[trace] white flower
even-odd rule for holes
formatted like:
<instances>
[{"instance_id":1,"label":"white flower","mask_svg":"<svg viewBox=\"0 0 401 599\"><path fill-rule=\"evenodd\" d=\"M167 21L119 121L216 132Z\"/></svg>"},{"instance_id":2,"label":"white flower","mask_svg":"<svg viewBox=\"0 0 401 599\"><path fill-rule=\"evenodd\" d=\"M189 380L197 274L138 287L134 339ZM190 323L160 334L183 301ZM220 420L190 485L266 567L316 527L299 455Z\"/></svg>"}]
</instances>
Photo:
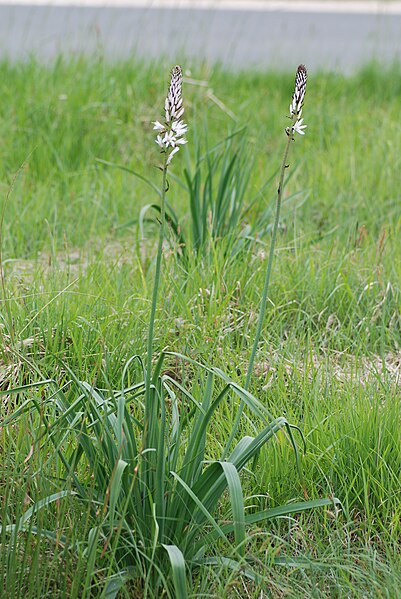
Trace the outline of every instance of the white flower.
<instances>
[{"instance_id":1,"label":"white flower","mask_svg":"<svg viewBox=\"0 0 401 599\"><path fill-rule=\"evenodd\" d=\"M164 132L166 127L161 123L158 121L153 122L154 125L153 130L158 130L156 131Z\"/></svg>"},{"instance_id":2,"label":"white flower","mask_svg":"<svg viewBox=\"0 0 401 599\"><path fill-rule=\"evenodd\" d=\"M156 140L155 140L157 144L158 144L160 148L164 148L164 144L163 139L160 134L158 136L157 134Z\"/></svg>"},{"instance_id":3,"label":"white flower","mask_svg":"<svg viewBox=\"0 0 401 599\"><path fill-rule=\"evenodd\" d=\"M181 136L185 134L187 131L187 125L182 121L176 121L172 123L171 128L175 133L177 136Z\"/></svg>"},{"instance_id":4,"label":"white flower","mask_svg":"<svg viewBox=\"0 0 401 599\"><path fill-rule=\"evenodd\" d=\"M163 143L166 149L167 148L170 147L168 146L175 147L175 136L173 132L171 131L167 132L166 132L163 138Z\"/></svg>"},{"instance_id":5,"label":"white flower","mask_svg":"<svg viewBox=\"0 0 401 599\"><path fill-rule=\"evenodd\" d=\"M300 135L304 135L306 133L302 130L304 129L308 126L302 124L304 119L299 119L301 120L296 121L292 128L293 133L296 132L300 134Z\"/></svg>"}]
</instances>

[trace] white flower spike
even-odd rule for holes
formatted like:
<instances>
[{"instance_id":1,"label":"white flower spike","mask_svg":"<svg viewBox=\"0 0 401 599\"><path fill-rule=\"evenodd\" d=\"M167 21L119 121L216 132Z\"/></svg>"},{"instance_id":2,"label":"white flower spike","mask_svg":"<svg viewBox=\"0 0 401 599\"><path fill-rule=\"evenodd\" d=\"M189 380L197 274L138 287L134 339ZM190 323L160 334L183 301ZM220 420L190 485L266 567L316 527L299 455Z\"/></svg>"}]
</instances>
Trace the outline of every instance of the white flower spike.
<instances>
[{"instance_id":1,"label":"white flower spike","mask_svg":"<svg viewBox=\"0 0 401 599\"><path fill-rule=\"evenodd\" d=\"M182 88L182 71L181 67L177 65L172 69L170 87L164 104L165 114L165 124L155 120L153 129L159 132L155 140L163 152L167 154L166 166L169 165L173 157L179 150L179 146L188 142L184 137L188 129L187 125L181 119L184 112L183 102L181 94Z\"/></svg>"},{"instance_id":2,"label":"white flower spike","mask_svg":"<svg viewBox=\"0 0 401 599\"><path fill-rule=\"evenodd\" d=\"M298 66L296 75L294 92L289 109L290 114L289 117L294 123L293 125L286 128L287 135L293 138L295 132L301 135L305 134L304 130L308 126L303 124L303 118L301 118L306 89L307 80L308 76L306 67L302 64Z\"/></svg>"}]
</instances>

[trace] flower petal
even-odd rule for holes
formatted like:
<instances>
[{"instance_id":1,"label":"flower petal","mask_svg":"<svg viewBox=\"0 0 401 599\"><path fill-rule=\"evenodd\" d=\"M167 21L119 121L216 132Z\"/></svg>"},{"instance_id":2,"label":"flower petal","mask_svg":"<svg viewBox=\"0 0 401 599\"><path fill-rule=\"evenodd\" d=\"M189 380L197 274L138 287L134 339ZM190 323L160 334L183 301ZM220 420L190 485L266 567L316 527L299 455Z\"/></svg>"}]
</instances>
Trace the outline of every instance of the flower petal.
<instances>
[{"instance_id":1,"label":"flower petal","mask_svg":"<svg viewBox=\"0 0 401 599\"><path fill-rule=\"evenodd\" d=\"M154 125L153 130L155 130L163 132L165 131L165 125L164 125L158 121L153 122Z\"/></svg>"}]
</instances>

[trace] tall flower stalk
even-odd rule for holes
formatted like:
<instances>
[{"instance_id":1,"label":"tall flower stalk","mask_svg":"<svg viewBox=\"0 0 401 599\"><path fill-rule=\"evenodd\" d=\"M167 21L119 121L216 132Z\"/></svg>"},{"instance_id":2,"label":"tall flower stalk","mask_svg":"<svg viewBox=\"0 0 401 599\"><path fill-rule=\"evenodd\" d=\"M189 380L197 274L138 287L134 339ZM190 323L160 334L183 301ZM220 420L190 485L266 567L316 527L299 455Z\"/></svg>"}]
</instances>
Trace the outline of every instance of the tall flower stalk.
<instances>
[{"instance_id":1,"label":"tall flower stalk","mask_svg":"<svg viewBox=\"0 0 401 599\"><path fill-rule=\"evenodd\" d=\"M291 141L295 141L295 132L304 136L307 125L303 124L302 112L306 89L307 78L308 76L306 67L302 64L298 66L296 74L294 91L289 109L289 114L292 124L286 127L285 130L287 137L280 173L279 183L277 192L276 209L268 261L266 270L259 315L253 344L247 370L246 379L244 387L248 391L250 384L252 375L265 315L272 268L278 228L284 187L284 179L285 171L289 166L287 163ZM234 425L232 433L232 438L235 436L243 410L245 404L241 403Z\"/></svg>"},{"instance_id":2,"label":"tall flower stalk","mask_svg":"<svg viewBox=\"0 0 401 599\"><path fill-rule=\"evenodd\" d=\"M147 342L147 357L145 386L145 406L148 406L151 388L151 376L153 352L153 346L154 328L158 294L160 283L161 265L166 216L165 201L167 189L167 171L173 157L179 150L180 146L187 142L184 136L187 131L187 125L181 120L184 110L182 96L182 68L177 65L172 69L170 85L164 107L165 117L163 123L155 120L153 129L157 132L156 142L160 149L163 159L161 168L162 172L162 184L160 196L161 200L160 211L160 221L158 245L156 259L156 264Z\"/></svg>"},{"instance_id":3,"label":"tall flower stalk","mask_svg":"<svg viewBox=\"0 0 401 599\"><path fill-rule=\"evenodd\" d=\"M262 330L266 307L272 267L277 236L282 200L285 170L290 166L287 163L291 141L295 141L294 134L304 135L304 129L308 126L303 124L303 118L301 118L306 89L307 77L307 71L305 66L302 64L298 66L295 81L295 88L289 110L289 117L293 124L285 128L287 139L284 154L281 166L279 183L277 193L276 210L269 255L262 296L261 304L255 337L249 362L245 384L245 388L248 389L250 384L255 359Z\"/></svg>"}]
</instances>

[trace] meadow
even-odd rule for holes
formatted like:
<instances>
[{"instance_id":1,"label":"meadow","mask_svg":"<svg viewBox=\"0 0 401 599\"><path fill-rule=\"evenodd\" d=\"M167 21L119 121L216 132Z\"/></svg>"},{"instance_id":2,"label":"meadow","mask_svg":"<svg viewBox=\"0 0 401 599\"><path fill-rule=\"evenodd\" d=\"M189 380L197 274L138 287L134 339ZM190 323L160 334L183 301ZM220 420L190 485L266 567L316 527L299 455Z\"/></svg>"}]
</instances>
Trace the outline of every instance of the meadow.
<instances>
[{"instance_id":1,"label":"meadow","mask_svg":"<svg viewBox=\"0 0 401 599\"><path fill-rule=\"evenodd\" d=\"M3 596L8 598L115 597L366 597L393 598L401 596L401 402L400 398L401 344L401 201L399 177L401 170L401 70L397 64L386 70L372 65L348 78L330 73L310 73L303 115L308 128L291 146L267 307L249 390L261 405L239 393L215 406L203 439L204 459L191 474L200 478L206 464L222 457L242 400L247 402L236 439L256 437L265 425L265 413L298 427L301 432L280 425L241 471L243 498L238 492L236 474L215 505L213 517L191 495L192 505L178 492L178 503L200 510L199 535L218 536L209 554L186 564L184 575L177 555L159 563L149 572L130 561L134 540L124 535L119 494L105 480L105 500L96 485L107 476L106 464L91 463L87 441L111 454L120 419L140 419L142 400L134 406L142 370L137 355L145 362L157 249L160 160L152 123L162 115L171 65L60 59L48 67L34 62L0 64L0 163L1 233L0 388L1 392L0 563ZM185 117L188 143L173 160L168 176L168 215L153 341L155 370L160 352L166 352L154 384L160 395L159 374L171 392L165 403L171 429L182 419L168 459L184 452L191 439L183 425L191 421L192 411L184 407L184 396L207 412L212 393L224 393L226 381L243 389L258 317L274 219L278 181L296 65L293 73L226 72L217 66L183 66ZM244 538L236 518L243 500L248 521ZM118 455L110 479L124 483ZM251 520L254 511L278 509L265 520ZM148 513L146 519L159 535L160 515ZM306 511L282 507L308 503ZM181 530L183 546L191 527Z\"/></svg>"}]
</instances>

